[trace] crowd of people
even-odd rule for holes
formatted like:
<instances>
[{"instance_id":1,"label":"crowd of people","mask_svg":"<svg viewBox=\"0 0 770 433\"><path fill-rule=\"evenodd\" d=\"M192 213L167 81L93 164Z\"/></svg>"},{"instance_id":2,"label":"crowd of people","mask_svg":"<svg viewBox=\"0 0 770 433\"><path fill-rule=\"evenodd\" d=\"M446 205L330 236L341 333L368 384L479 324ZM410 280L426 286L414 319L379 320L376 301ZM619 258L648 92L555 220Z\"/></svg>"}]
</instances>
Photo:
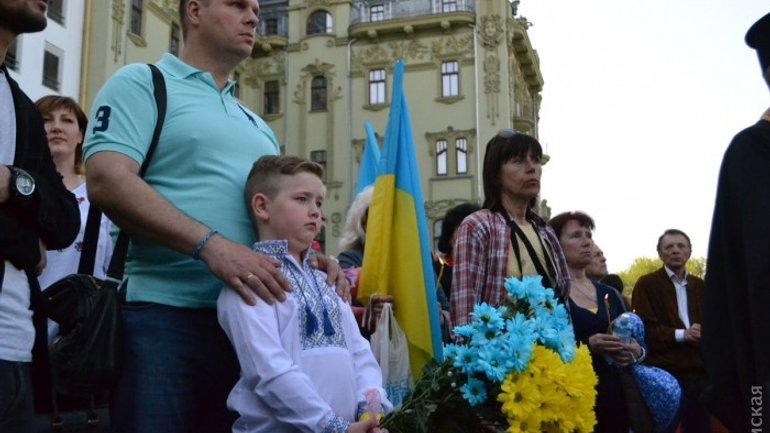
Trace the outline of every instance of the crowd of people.
<instances>
[{"instance_id":1,"label":"crowd of people","mask_svg":"<svg viewBox=\"0 0 770 433\"><path fill-rule=\"evenodd\" d=\"M382 374L365 337L371 330L384 304L410 301L381 295L368 299L359 318L349 304L364 255L367 214L372 189L361 191L350 208L339 263L310 249L324 222L322 207L326 194L322 167L303 158L279 155L279 142L267 124L234 97L231 73L252 51L259 10L258 0L180 0L179 13L185 42L178 57L167 53L157 62L169 96L165 115L157 111L150 69L143 65L124 66L101 88L88 118L72 98L48 95L33 104L8 74L3 62L0 76L0 432L31 433L35 412L50 410L51 387L46 344L58 333L54 324L47 324L42 290L61 277L77 272L90 203L102 210L93 276L103 278L113 250L109 233L113 224L130 235L129 264L121 288L121 371L109 405L112 432L250 432L299 431L376 433L380 417L393 408L382 385ZM659 237L656 249L664 267L637 280L630 300L622 296L623 283L608 271L604 254L591 238L596 223L586 212L564 212L546 221L533 211L540 192L543 150L534 137L504 128L487 142L482 172L483 204L464 203L447 212L434 262L440 315L446 341L452 340L451 326L468 324L475 303L501 304L505 297L504 278L538 275L567 308L579 343L588 346L597 378L596 432L628 432L636 423L622 379L623 369L640 365L655 366L675 378L682 395L675 402L677 416L661 430L686 433L711 432L717 418L733 433L770 429L769 409L763 405L770 390L770 319L770 267L767 262L770 117L769 109L758 123L738 134L727 150L720 175L705 281L685 271L692 247L686 232L670 228ZM0 0L0 61L17 34L41 31L46 26L46 1ZM745 40L758 52L764 78L770 86L770 13L750 28ZM632 309L643 321L646 338L623 340L612 332L611 322ZM154 128L163 119L156 153L148 154ZM144 178L138 169L153 156Z\"/></svg>"}]
</instances>

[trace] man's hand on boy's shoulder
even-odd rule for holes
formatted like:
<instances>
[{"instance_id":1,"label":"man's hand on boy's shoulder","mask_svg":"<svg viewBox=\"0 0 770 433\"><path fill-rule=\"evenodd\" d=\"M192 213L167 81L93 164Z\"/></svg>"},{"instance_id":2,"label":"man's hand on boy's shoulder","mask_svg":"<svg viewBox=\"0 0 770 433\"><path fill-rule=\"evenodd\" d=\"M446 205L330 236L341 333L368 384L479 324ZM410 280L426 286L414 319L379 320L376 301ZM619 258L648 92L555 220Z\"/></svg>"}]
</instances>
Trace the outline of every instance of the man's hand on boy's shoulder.
<instances>
[{"instance_id":1,"label":"man's hand on boy's shoulder","mask_svg":"<svg viewBox=\"0 0 770 433\"><path fill-rule=\"evenodd\" d=\"M351 301L351 297L349 283L343 271L337 262L320 253L314 252L309 259L312 266L323 271L327 274L327 285L335 285L337 294L349 304Z\"/></svg>"},{"instance_id":2,"label":"man's hand on boy's shoulder","mask_svg":"<svg viewBox=\"0 0 770 433\"><path fill-rule=\"evenodd\" d=\"M280 271L280 262L253 251L245 246L233 242L217 234L211 238L201 252L200 257L215 276L237 292L248 305L256 305L255 294L270 306L275 301L283 302L286 298L285 291L291 291L291 286Z\"/></svg>"}]
</instances>

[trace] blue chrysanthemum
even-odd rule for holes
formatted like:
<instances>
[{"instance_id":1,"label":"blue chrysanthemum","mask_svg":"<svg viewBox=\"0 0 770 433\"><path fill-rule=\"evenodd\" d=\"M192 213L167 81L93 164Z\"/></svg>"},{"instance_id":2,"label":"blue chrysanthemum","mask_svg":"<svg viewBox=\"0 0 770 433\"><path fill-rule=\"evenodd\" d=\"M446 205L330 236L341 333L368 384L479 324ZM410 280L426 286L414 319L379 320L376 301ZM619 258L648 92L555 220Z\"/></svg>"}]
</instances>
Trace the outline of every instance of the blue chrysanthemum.
<instances>
[{"instance_id":1,"label":"blue chrysanthemum","mask_svg":"<svg viewBox=\"0 0 770 433\"><path fill-rule=\"evenodd\" d=\"M477 379L473 378L469 378L467 383L463 385L460 389L462 393L463 398L472 406L484 403L487 397L483 382Z\"/></svg>"},{"instance_id":2,"label":"blue chrysanthemum","mask_svg":"<svg viewBox=\"0 0 770 433\"><path fill-rule=\"evenodd\" d=\"M506 330L509 334L513 334L529 340L531 335L535 332L534 322L532 320L528 319L522 314L515 314L511 319L507 321L506 326ZM530 339L534 341L535 337Z\"/></svg>"},{"instance_id":3,"label":"blue chrysanthemum","mask_svg":"<svg viewBox=\"0 0 770 433\"><path fill-rule=\"evenodd\" d=\"M459 346L455 344L446 344L444 347L443 353L445 358L454 359L458 356L459 352Z\"/></svg>"},{"instance_id":4,"label":"blue chrysanthemum","mask_svg":"<svg viewBox=\"0 0 770 433\"><path fill-rule=\"evenodd\" d=\"M536 276L527 276L523 277L523 282L525 294L525 298L529 301L530 305L538 304L542 304L545 302L546 296L544 288L542 284L542 276L538 275Z\"/></svg>"},{"instance_id":5,"label":"blue chrysanthemum","mask_svg":"<svg viewBox=\"0 0 770 433\"><path fill-rule=\"evenodd\" d=\"M457 357L455 357L453 361L453 365L458 368L463 372L467 374L470 374L477 370L477 363L478 355L476 351L466 346L459 346L458 351Z\"/></svg>"},{"instance_id":6,"label":"blue chrysanthemum","mask_svg":"<svg viewBox=\"0 0 770 433\"><path fill-rule=\"evenodd\" d=\"M502 346L505 346L499 339L487 345L479 347L478 365L480 369L487 377L490 380L497 383L501 383L506 376L509 369L506 360L507 359L506 352Z\"/></svg>"},{"instance_id":7,"label":"blue chrysanthemum","mask_svg":"<svg viewBox=\"0 0 770 433\"><path fill-rule=\"evenodd\" d=\"M467 324L469 325L456 326L453 330L456 336L464 338L470 338L476 331L476 330L473 325Z\"/></svg>"},{"instance_id":8,"label":"blue chrysanthemum","mask_svg":"<svg viewBox=\"0 0 770 433\"><path fill-rule=\"evenodd\" d=\"M503 318L498 309L492 307L485 303L475 305L472 314L472 318L474 326L481 331L486 331L491 330L495 332L501 330L504 324Z\"/></svg>"},{"instance_id":9,"label":"blue chrysanthemum","mask_svg":"<svg viewBox=\"0 0 770 433\"><path fill-rule=\"evenodd\" d=\"M575 353L575 339L574 332L572 326L569 326L559 332L558 337L559 343L557 348L557 352L564 363L570 363L574 357Z\"/></svg>"},{"instance_id":10,"label":"blue chrysanthemum","mask_svg":"<svg viewBox=\"0 0 770 433\"><path fill-rule=\"evenodd\" d=\"M510 277L505 280L504 286L509 297L511 297L517 300L520 299L524 299L526 292L525 286L522 281L514 277Z\"/></svg>"}]
</instances>

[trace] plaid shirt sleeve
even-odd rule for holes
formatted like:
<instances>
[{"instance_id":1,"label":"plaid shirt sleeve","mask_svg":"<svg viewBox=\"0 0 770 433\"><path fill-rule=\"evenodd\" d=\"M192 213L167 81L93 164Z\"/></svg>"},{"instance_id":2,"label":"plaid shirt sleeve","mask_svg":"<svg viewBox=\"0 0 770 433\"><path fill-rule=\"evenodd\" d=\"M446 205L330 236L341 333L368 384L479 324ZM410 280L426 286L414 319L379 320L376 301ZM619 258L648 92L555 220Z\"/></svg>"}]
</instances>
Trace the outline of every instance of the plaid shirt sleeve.
<instances>
[{"instance_id":1,"label":"plaid shirt sleeve","mask_svg":"<svg viewBox=\"0 0 770 433\"><path fill-rule=\"evenodd\" d=\"M457 236L453 251L454 265L450 301L450 313L454 326L464 325L470 322L470 315L474 305L478 300L484 277L484 272L486 265L486 259L483 249L483 236L479 221L475 218L468 217L460 226L457 231Z\"/></svg>"}]
</instances>

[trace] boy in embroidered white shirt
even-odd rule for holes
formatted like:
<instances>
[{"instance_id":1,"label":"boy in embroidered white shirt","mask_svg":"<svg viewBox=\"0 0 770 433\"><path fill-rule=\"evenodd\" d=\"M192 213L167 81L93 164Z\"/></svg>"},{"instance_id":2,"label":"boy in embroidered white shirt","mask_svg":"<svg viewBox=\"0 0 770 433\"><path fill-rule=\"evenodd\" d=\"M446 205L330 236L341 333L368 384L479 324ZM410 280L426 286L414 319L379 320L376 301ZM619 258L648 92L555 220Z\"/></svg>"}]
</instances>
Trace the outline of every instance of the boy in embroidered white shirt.
<instances>
[{"instance_id":1,"label":"boy in embroidered white shirt","mask_svg":"<svg viewBox=\"0 0 770 433\"><path fill-rule=\"evenodd\" d=\"M322 181L323 168L314 162L291 156L264 156L254 164L245 186L245 196L250 215L261 240L254 245L254 250L280 261L282 272L293 288L284 302L270 305L261 300L253 307L246 304L234 290L222 290L218 300L219 321L236 350L241 367L241 378L228 396L228 407L240 415L233 427L233 433L296 432L372 433L385 431L377 427L377 415L392 409L383 388L381 371L366 340L361 336L350 308L326 282L326 275L308 264L309 246L322 227L322 206L326 192Z\"/></svg>"}]
</instances>

